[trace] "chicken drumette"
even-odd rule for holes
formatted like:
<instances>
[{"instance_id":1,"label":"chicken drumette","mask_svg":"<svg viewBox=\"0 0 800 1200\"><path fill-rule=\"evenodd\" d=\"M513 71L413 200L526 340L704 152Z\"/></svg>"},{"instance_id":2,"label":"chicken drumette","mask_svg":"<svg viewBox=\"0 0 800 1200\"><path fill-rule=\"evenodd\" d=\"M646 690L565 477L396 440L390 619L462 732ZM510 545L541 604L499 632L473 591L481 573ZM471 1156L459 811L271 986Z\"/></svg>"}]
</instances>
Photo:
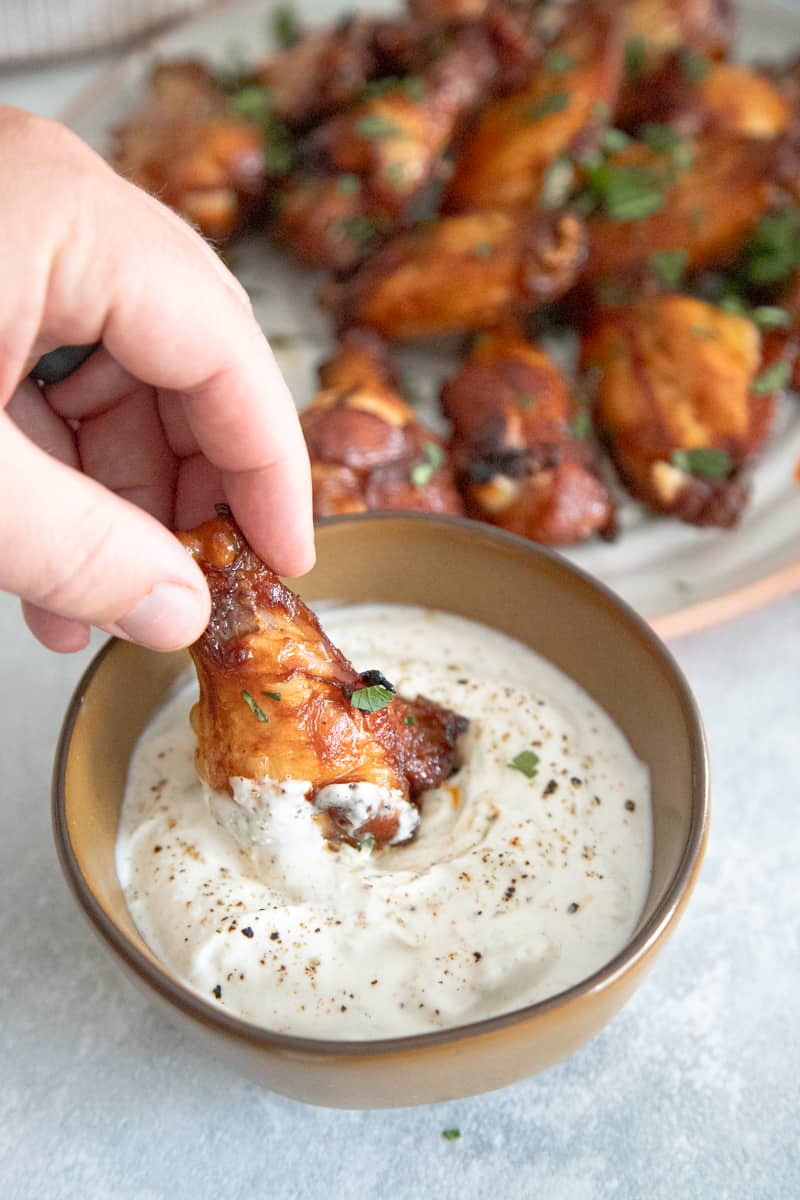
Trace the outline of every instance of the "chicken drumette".
<instances>
[{"instance_id":1,"label":"chicken drumette","mask_svg":"<svg viewBox=\"0 0 800 1200\"><path fill-rule=\"evenodd\" d=\"M417 799L422 791L440 785L459 765L457 741L468 725L465 719L422 697L410 701L398 696L378 671L359 673L329 641L314 614L252 551L226 510L220 516L179 537L206 575L212 599L211 619L205 633L191 649L200 685L200 697L191 715L198 742L196 760L199 775L215 790L231 790L231 781L238 778L275 784L297 781L307 783L307 799L317 807L330 839L359 842L369 835L379 844L408 840L418 825ZM358 805L348 805L349 785L373 785L366 800L362 787Z\"/></svg>"},{"instance_id":2,"label":"chicken drumette","mask_svg":"<svg viewBox=\"0 0 800 1200\"><path fill-rule=\"evenodd\" d=\"M612 533L614 505L597 469L597 457L588 410L577 401L556 365L516 329L482 335L458 375L443 388L442 405L453 426L453 458L470 515L547 545L563 545L581 541L596 533Z\"/></svg>"}]
</instances>

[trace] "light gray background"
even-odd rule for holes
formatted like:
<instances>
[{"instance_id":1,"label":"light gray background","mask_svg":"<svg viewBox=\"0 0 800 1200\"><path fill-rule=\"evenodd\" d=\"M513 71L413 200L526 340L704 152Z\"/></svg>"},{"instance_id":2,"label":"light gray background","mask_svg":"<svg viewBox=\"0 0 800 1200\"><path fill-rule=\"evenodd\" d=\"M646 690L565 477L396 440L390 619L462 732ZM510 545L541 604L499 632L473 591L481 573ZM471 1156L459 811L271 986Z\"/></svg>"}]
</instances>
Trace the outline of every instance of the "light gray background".
<instances>
[{"instance_id":1,"label":"light gray background","mask_svg":"<svg viewBox=\"0 0 800 1200\"><path fill-rule=\"evenodd\" d=\"M59 658L38 647L25 631L12 600L0 600L0 1200L231 1200L448 1199L547 1200L755 1200L800 1197L798 1114L800 1107L800 812L798 714L800 595L713 631L680 640L673 647L705 714L711 749L715 801L709 852L694 898L673 940L632 1002L602 1035L568 1062L543 1076L488 1096L420 1109L367 1113L314 1109L270 1095L209 1060L166 1024L149 1000L130 988L77 911L59 874L49 830L49 779L53 748L66 702L88 656ZM64 67L0 76L0 99L53 114L103 58ZM461 1141L445 1142L441 1130L461 1129Z\"/></svg>"}]
</instances>

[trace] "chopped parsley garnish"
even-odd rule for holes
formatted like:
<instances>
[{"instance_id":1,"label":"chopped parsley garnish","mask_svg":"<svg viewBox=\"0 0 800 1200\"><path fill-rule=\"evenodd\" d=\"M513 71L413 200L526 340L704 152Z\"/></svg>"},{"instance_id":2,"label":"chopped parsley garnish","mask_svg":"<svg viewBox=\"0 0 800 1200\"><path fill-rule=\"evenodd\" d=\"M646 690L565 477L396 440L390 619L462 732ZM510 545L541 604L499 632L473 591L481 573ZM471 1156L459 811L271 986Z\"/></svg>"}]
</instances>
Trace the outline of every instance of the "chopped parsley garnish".
<instances>
[{"instance_id":1,"label":"chopped parsley garnish","mask_svg":"<svg viewBox=\"0 0 800 1200\"><path fill-rule=\"evenodd\" d=\"M570 70L574 64L574 59L570 54L555 47L546 54L544 61L544 69L548 72L558 74L564 73Z\"/></svg>"},{"instance_id":2,"label":"chopped parsley garnish","mask_svg":"<svg viewBox=\"0 0 800 1200\"><path fill-rule=\"evenodd\" d=\"M360 136L371 139L380 139L395 138L403 135L403 129L393 121L379 114L369 114L360 118L355 125L356 133Z\"/></svg>"},{"instance_id":3,"label":"chopped parsley garnish","mask_svg":"<svg viewBox=\"0 0 800 1200\"><path fill-rule=\"evenodd\" d=\"M404 726L413 726L417 724L417 718L413 715L407 715L404 719Z\"/></svg>"},{"instance_id":4,"label":"chopped parsley garnish","mask_svg":"<svg viewBox=\"0 0 800 1200\"><path fill-rule=\"evenodd\" d=\"M536 397L529 393L519 393L516 398L516 402L518 407L523 410L529 410L536 402Z\"/></svg>"},{"instance_id":5,"label":"chopped parsley garnish","mask_svg":"<svg viewBox=\"0 0 800 1200\"><path fill-rule=\"evenodd\" d=\"M234 93L231 98L233 106L238 114L249 121L260 123L266 118L271 116L273 97L272 90L267 86L250 85L241 88Z\"/></svg>"},{"instance_id":6,"label":"chopped parsley garnish","mask_svg":"<svg viewBox=\"0 0 800 1200\"><path fill-rule=\"evenodd\" d=\"M363 89L362 96L366 99L383 96L398 91L403 91L411 100L419 102L424 98L424 83L418 76L410 75L402 77L390 76L368 82Z\"/></svg>"},{"instance_id":7,"label":"chopped parsley garnish","mask_svg":"<svg viewBox=\"0 0 800 1200\"><path fill-rule=\"evenodd\" d=\"M273 95L270 88L252 85L240 89L233 94L232 103L235 110L243 119L259 126L264 134L264 160L267 171L272 175L285 176L290 172L294 162L294 146L287 126L272 114Z\"/></svg>"},{"instance_id":8,"label":"chopped parsley garnish","mask_svg":"<svg viewBox=\"0 0 800 1200\"><path fill-rule=\"evenodd\" d=\"M539 757L536 753L530 750L525 750L516 755L508 764L508 766L518 771L531 780L536 774L538 769Z\"/></svg>"},{"instance_id":9,"label":"chopped parsley garnish","mask_svg":"<svg viewBox=\"0 0 800 1200\"><path fill-rule=\"evenodd\" d=\"M566 92L546 94L537 101L527 106L524 111L525 119L532 121L537 121L547 116L564 111L570 103L570 95Z\"/></svg>"},{"instance_id":10,"label":"chopped parsley garnish","mask_svg":"<svg viewBox=\"0 0 800 1200\"><path fill-rule=\"evenodd\" d=\"M614 127L612 127L604 131L602 141L603 150L608 153L614 153L623 150L629 146L631 141L630 136L623 131Z\"/></svg>"},{"instance_id":11,"label":"chopped parsley garnish","mask_svg":"<svg viewBox=\"0 0 800 1200\"><path fill-rule=\"evenodd\" d=\"M277 702L281 700L281 693L272 691L263 691L262 694L266 697Z\"/></svg>"},{"instance_id":12,"label":"chopped parsley garnish","mask_svg":"<svg viewBox=\"0 0 800 1200\"><path fill-rule=\"evenodd\" d=\"M700 82L705 79L711 69L711 62L703 55L684 48L680 56L681 68L686 79L694 83Z\"/></svg>"},{"instance_id":13,"label":"chopped parsley garnish","mask_svg":"<svg viewBox=\"0 0 800 1200\"><path fill-rule=\"evenodd\" d=\"M366 834L359 842L359 852L371 855L374 851L376 847L376 839L374 835L370 834Z\"/></svg>"},{"instance_id":14,"label":"chopped parsley garnish","mask_svg":"<svg viewBox=\"0 0 800 1200\"><path fill-rule=\"evenodd\" d=\"M361 215L341 219L333 224L332 230L335 234L356 242L364 246L368 246L375 242L379 236L379 226L376 220L367 216Z\"/></svg>"},{"instance_id":15,"label":"chopped parsley garnish","mask_svg":"<svg viewBox=\"0 0 800 1200\"><path fill-rule=\"evenodd\" d=\"M394 698L394 691L382 685L374 685L354 690L350 698L350 702L352 706L368 713L378 711L388 706Z\"/></svg>"},{"instance_id":16,"label":"chopped parsley garnish","mask_svg":"<svg viewBox=\"0 0 800 1200\"><path fill-rule=\"evenodd\" d=\"M566 157L560 157L553 162L546 171L543 181L540 199L540 206L546 209L557 208L565 202L571 190L574 178L574 166Z\"/></svg>"},{"instance_id":17,"label":"chopped parsley garnish","mask_svg":"<svg viewBox=\"0 0 800 1200\"><path fill-rule=\"evenodd\" d=\"M361 181L359 175L347 173L339 176L337 180L337 190L345 194L355 194L359 192L361 185Z\"/></svg>"},{"instance_id":18,"label":"chopped parsley garnish","mask_svg":"<svg viewBox=\"0 0 800 1200\"><path fill-rule=\"evenodd\" d=\"M425 461L414 466L410 473L411 484L416 487L425 487L442 464L444 458L443 449L436 443L430 442L425 445Z\"/></svg>"},{"instance_id":19,"label":"chopped parsley garnish","mask_svg":"<svg viewBox=\"0 0 800 1200\"><path fill-rule=\"evenodd\" d=\"M678 449L671 452L671 461L672 465L686 474L698 477L722 479L730 473L732 466L732 460L727 451L711 447L698 447L686 450Z\"/></svg>"},{"instance_id":20,"label":"chopped parsley garnish","mask_svg":"<svg viewBox=\"0 0 800 1200\"><path fill-rule=\"evenodd\" d=\"M572 436L578 440L584 440L590 435L592 428L592 423L590 414L588 408L582 407L577 412L571 424L570 428Z\"/></svg>"},{"instance_id":21,"label":"chopped parsley garnish","mask_svg":"<svg viewBox=\"0 0 800 1200\"><path fill-rule=\"evenodd\" d=\"M449 1129L443 1130L441 1135L444 1140L449 1141L455 1141L461 1139L461 1131L457 1128L451 1128Z\"/></svg>"},{"instance_id":22,"label":"chopped parsley garnish","mask_svg":"<svg viewBox=\"0 0 800 1200\"><path fill-rule=\"evenodd\" d=\"M772 214L763 217L745 250L742 271L745 283L757 287L776 285L786 282L800 263L800 209L790 208L780 213Z\"/></svg>"},{"instance_id":23,"label":"chopped parsley garnish","mask_svg":"<svg viewBox=\"0 0 800 1200\"><path fill-rule=\"evenodd\" d=\"M635 35L628 38L625 45L625 74L627 79L634 80L640 77L644 70L647 58L647 49L645 39L640 35Z\"/></svg>"},{"instance_id":24,"label":"chopped parsley garnish","mask_svg":"<svg viewBox=\"0 0 800 1200\"><path fill-rule=\"evenodd\" d=\"M789 312L782 307L765 305L754 307L749 314L751 320L760 328L767 329L785 328L789 325L791 320Z\"/></svg>"},{"instance_id":25,"label":"chopped parsley garnish","mask_svg":"<svg viewBox=\"0 0 800 1200\"><path fill-rule=\"evenodd\" d=\"M752 386L752 391L756 394L764 394L783 389L789 381L792 371L790 364L781 360L765 370L755 381Z\"/></svg>"},{"instance_id":26,"label":"chopped parsley garnish","mask_svg":"<svg viewBox=\"0 0 800 1200\"><path fill-rule=\"evenodd\" d=\"M259 722L266 723L269 719L249 691L243 690L241 693L241 697L256 717Z\"/></svg>"},{"instance_id":27,"label":"chopped parsley garnish","mask_svg":"<svg viewBox=\"0 0 800 1200\"><path fill-rule=\"evenodd\" d=\"M405 164L401 162L394 162L387 165L386 173L392 187L398 191L405 187L407 174Z\"/></svg>"},{"instance_id":28,"label":"chopped parsley garnish","mask_svg":"<svg viewBox=\"0 0 800 1200\"><path fill-rule=\"evenodd\" d=\"M683 279L688 260L688 253L682 249L659 251L649 257L649 266L660 281L667 287L678 287Z\"/></svg>"},{"instance_id":29,"label":"chopped parsley garnish","mask_svg":"<svg viewBox=\"0 0 800 1200\"><path fill-rule=\"evenodd\" d=\"M487 258L491 255L493 248L493 243L486 241L482 241L473 246L472 252L475 257L483 259Z\"/></svg>"},{"instance_id":30,"label":"chopped parsley garnish","mask_svg":"<svg viewBox=\"0 0 800 1200\"><path fill-rule=\"evenodd\" d=\"M674 127L666 124L646 124L639 131L640 138L653 152L668 157L676 171L686 171L691 165L693 156L693 149L691 143L680 135Z\"/></svg>"},{"instance_id":31,"label":"chopped parsley garnish","mask_svg":"<svg viewBox=\"0 0 800 1200\"><path fill-rule=\"evenodd\" d=\"M604 162L588 171L588 181L590 193L608 217L616 222L630 222L643 219L661 210L664 205L664 184L655 171L648 166L618 165L608 162Z\"/></svg>"},{"instance_id":32,"label":"chopped parsley garnish","mask_svg":"<svg viewBox=\"0 0 800 1200\"><path fill-rule=\"evenodd\" d=\"M274 38L282 48L289 48L293 46L301 39L301 27L297 17L290 5L282 4L276 8L272 18L272 30Z\"/></svg>"}]
</instances>

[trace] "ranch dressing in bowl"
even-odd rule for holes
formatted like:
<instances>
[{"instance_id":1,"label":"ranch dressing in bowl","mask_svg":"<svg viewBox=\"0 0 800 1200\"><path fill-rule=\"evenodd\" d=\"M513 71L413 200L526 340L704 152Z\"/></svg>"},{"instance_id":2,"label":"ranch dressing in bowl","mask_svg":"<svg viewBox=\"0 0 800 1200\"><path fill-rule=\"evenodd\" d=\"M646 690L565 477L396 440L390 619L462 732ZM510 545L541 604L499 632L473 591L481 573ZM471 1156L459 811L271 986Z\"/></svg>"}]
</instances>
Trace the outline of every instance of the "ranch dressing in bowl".
<instances>
[{"instance_id":1,"label":"ranch dressing in bowl","mask_svg":"<svg viewBox=\"0 0 800 1200\"><path fill-rule=\"evenodd\" d=\"M444 613L404 606L375 605L330 609L322 617L326 632L360 670L378 666L404 696L424 695L470 718L460 770L444 785L423 795L418 833L411 843L379 849L327 844L303 780L288 784L232 779L232 795L209 792L194 773L194 737L187 718L197 690L189 683L172 697L145 731L131 761L117 844L117 869L134 922L156 955L195 991L237 1016L277 1032L329 1039L359 1040L426 1033L515 1010L563 991L599 969L628 943L645 903L651 872L652 824L648 773L613 722L578 685L528 647L490 628ZM352 798L357 807L374 803L365 784Z\"/></svg>"}]
</instances>

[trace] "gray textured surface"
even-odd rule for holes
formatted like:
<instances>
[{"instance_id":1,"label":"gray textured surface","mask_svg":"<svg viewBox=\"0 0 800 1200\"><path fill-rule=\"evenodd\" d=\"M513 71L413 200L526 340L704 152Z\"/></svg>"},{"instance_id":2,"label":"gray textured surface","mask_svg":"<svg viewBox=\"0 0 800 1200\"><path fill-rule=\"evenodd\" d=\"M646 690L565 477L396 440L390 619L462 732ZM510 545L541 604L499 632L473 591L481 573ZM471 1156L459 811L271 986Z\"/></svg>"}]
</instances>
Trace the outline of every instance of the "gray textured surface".
<instances>
[{"instance_id":1,"label":"gray textured surface","mask_svg":"<svg viewBox=\"0 0 800 1200\"><path fill-rule=\"evenodd\" d=\"M208 1060L162 1022L149 1000L130 988L76 911L58 872L49 832L48 791L51 749L79 663L49 655L26 638L11 601L0 599L0 636L3 645L0 834L0 1057L0 1195L6 1200L130 1200L256 1197L385 1197L395 1199L499 1196L514 1200L543 1195L552 1200L794 1197L800 1193L797 1116L800 1099L800 918L796 679L800 662L800 596L725 627L683 640L674 647L706 714L715 784L715 809L708 857L695 897L675 937L630 1005L595 1042L549 1074L489 1096L421 1109L376 1114L316 1110L269 1095ZM461 1141L444 1142L441 1130L459 1126Z\"/></svg>"},{"instance_id":2,"label":"gray textured surface","mask_svg":"<svg viewBox=\"0 0 800 1200\"><path fill-rule=\"evenodd\" d=\"M469 1199L564 1200L788 1200L800 1194L797 1118L800 1107L800 818L797 738L800 659L800 597L674 646L705 713L711 748L716 804L708 857L697 891L677 934L630 1005L593 1044L545 1076L489 1096L425 1109L370 1114L315 1110L267 1094L209 1061L167 1027L146 998L131 990L77 912L60 877L49 833L49 773L58 725L82 662L48 655L28 638L10 600L0 596L0 1194L1 1200L252 1200L373 1200ZM0 97L53 113L93 66L73 63L68 69L0 76ZM461 1141L443 1142L442 1129L460 1127Z\"/></svg>"}]
</instances>

